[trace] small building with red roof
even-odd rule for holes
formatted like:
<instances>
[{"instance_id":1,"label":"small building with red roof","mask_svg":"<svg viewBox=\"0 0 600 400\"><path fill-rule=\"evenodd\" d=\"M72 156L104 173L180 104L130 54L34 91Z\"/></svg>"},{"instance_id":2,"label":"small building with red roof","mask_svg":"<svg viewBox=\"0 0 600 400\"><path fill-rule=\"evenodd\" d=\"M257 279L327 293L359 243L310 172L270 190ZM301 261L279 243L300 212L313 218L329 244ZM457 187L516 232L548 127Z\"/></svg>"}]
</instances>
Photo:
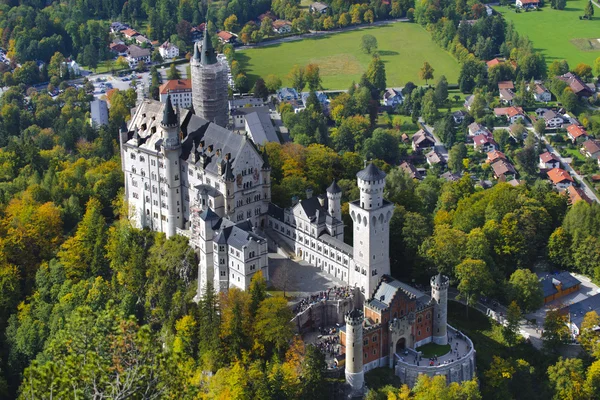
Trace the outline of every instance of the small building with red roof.
<instances>
[{"instance_id":1,"label":"small building with red roof","mask_svg":"<svg viewBox=\"0 0 600 400\"><path fill-rule=\"evenodd\" d=\"M548 177L555 187L560 191L565 190L575 182L568 172L560 168L553 168L547 172Z\"/></svg>"},{"instance_id":2,"label":"small building with red roof","mask_svg":"<svg viewBox=\"0 0 600 400\"><path fill-rule=\"evenodd\" d=\"M542 169L548 169L548 170L561 167L560 166L560 161L559 157L552 153L548 152L545 152L539 155L539 167Z\"/></svg>"},{"instance_id":3,"label":"small building with red roof","mask_svg":"<svg viewBox=\"0 0 600 400\"><path fill-rule=\"evenodd\" d=\"M581 126L576 124L572 124L568 126L567 127L567 134L570 140L574 143L578 140L583 140L587 139L588 135L586 130Z\"/></svg>"}]
</instances>

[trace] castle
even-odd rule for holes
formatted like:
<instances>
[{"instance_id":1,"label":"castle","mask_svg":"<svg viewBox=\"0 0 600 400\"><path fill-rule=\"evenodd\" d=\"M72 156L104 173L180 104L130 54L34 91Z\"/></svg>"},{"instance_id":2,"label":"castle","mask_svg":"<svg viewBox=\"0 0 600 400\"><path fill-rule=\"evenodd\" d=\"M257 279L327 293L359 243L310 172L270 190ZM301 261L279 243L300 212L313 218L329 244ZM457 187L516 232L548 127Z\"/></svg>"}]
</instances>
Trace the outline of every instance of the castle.
<instances>
[{"instance_id":1,"label":"castle","mask_svg":"<svg viewBox=\"0 0 600 400\"><path fill-rule=\"evenodd\" d=\"M363 310L355 310L346 315L346 328L340 333L346 353L346 378L355 390L362 388L365 371L382 366L395 367L398 375L410 384L416 370L399 358L398 352L432 342L446 345L448 338L446 315L448 278L440 275L432 277L430 297L411 287L390 277L389 244L389 227L395 206L383 198L386 174L371 162L356 174L360 198L349 203L349 212L353 222L353 247L345 243L341 203L342 191L335 181L327 189L325 195L315 196L308 189L306 199L294 202L293 207L283 208L271 203L271 170L268 159L246 135L235 133L223 127L227 124L227 82L222 73L224 67L217 59L207 33L201 54L196 45L191 62L193 108L175 110L168 96L165 103L144 99L133 109L130 123L119 131L122 166L125 177L125 194L129 207L129 218L135 226L162 232L168 237L178 234L188 237L199 258L197 299L211 286L217 291L225 291L232 287L247 290L253 275L260 271L268 281L268 243L291 248L296 255L328 274L359 290L365 300ZM459 374L456 368L447 374L450 380L472 379L474 367L463 362Z\"/></svg>"}]
</instances>

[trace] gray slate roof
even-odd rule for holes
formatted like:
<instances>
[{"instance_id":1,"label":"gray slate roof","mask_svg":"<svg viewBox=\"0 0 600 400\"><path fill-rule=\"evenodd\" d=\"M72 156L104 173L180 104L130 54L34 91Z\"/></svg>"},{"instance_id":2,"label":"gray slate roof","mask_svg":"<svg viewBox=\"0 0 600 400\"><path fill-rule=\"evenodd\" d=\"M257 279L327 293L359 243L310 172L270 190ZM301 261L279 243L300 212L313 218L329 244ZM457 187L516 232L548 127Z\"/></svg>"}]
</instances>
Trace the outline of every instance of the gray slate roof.
<instances>
[{"instance_id":1,"label":"gray slate roof","mask_svg":"<svg viewBox=\"0 0 600 400\"><path fill-rule=\"evenodd\" d=\"M386 177L386 173L376 167L373 163L369 163L369 165L364 169L358 172L356 176L360 179L364 181L375 181L384 179Z\"/></svg>"}]
</instances>

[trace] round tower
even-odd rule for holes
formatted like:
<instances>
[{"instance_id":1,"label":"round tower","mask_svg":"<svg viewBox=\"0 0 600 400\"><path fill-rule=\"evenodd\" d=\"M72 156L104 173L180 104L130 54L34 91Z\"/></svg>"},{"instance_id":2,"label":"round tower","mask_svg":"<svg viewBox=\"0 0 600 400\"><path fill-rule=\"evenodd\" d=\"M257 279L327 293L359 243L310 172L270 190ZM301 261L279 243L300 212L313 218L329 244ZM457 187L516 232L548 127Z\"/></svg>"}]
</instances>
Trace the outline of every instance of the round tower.
<instances>
[{"instance_id":1,"label":"round tower","mask_svg":"<svg viewBox=\"0 0 600 400\"><path fill-rule=\"evenodd\" d=\"M204 33L204 37L201 52L198 48L198 43L194 43L194 53L190 61L191 70L192 98L193 107L195 114L204 119L224 127L228 124L228 89L227 66L225 62L218 59L217 55L213 46L207 28Z\"/></svg>"},{"instance_id":2,"label":"round tower","mask_svg":"<svg viewBox=\"0 0 600 400\"><path fill-rule=\"evenodd\" d=\"M338 184L334 180L330 186L326 189L328 202L328 213L333 217L340 221L342 220L341 209L341 203L342 191Z\"/></svg>"},{"instance_id":3,"label":"round tower","mask_svg":"<svg viewBox=\"0 0 600 400\"><path fill-rule=\"evenodd\" d=\"M385 186L385 180L386 174L378 168L371 162L365 169L357 173L357 182L360 192L360 207L365 210L370 210L379 208L382 206L383 198L383 194Z\"/></svg>"},{"instance_id":4,"label":"round tower","mask_svg":"<svg viewBox=\"0 0 600 400\"><path fill-rule=\"evenodd\" d=\"M346 324L345 359L345 376L346 380L354 392L362 390L364 383L363 358L363 326L364 316L362 311L358 309L354 309L346 314L345 319Z\"/></svg>"},{"instance_id":5,"label":"round tower","mask_svg":"<svg viewBox=\"0 0 600 400\"><path fill-rule=\"evenodd\" d=\"M161 223L166 224L163 228L163 230L169 238L176 234L176 228L183 228L183 216L181 210L181 184L179 159L181 155L181 143L179 133L179 122L172 105L169 94L167 96L163 110L163 117L161 122L161 126L163 143L163 153L165 161L166 182L159 183L162 191L164 191L165 196L161 195Z\"/></svg>"},{"instance_id":6,"label":"round tower","mask_svg":"<svg viewBox=\"0 0 600 400\"><path fill-rule=\"evenodd\" d=\"M431 278L431 296L435 303L434 307L433 330L433 342L437 344L444 345L448 344L447 329L447 305L449 282L449 278L446 276L439 273Z\"/></svg>"}]
</instances>

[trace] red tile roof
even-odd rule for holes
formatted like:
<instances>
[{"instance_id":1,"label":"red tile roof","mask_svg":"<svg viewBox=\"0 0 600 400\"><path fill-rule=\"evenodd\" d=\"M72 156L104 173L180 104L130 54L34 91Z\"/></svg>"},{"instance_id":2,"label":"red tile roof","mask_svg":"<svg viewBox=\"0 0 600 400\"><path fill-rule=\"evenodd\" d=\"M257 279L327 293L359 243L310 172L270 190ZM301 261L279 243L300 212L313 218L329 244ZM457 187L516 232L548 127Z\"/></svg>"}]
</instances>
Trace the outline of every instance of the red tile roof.
<instances>
[{"instance_id":1,"label":"red tile roof","mask_svg":"<svg viewBox=\"0 0 600 400\"><path fill-rule=\"evenodd\" d=\"M567 188L567 192L569 197L569 202L571 205L574 204L579 201L583 200L589 203L591 205L592 201L581 189L571 185Z\"/></svg>"},{"instance_id":2,"label":"red tile roof","mask_svg":"<svg viewBox=\"0 0 600 400\"><path fill-rule=\"evenodd\" d=\"M491 60L486 62L487 65L489 69L490 68L496 65L503 63L503 61L497 58L495 58Z\"/></svg>"},{"instance_id":3,"label":"red tile roof","mask_svg":"<svg viewBox=\"0 0 600 400\"><path fill-rule=\"evenodd\" d=\"M596 154L596 153L600 152L600 147L598 143L594 140L586 140L583 144L584 149L589 153L592 155Z\"/></svg>"},{"instance_id":4,"label":"red tile roof","mask_svg":"<svg viewBox=\"0 0 600 400\"><path fill-rule=\"evenodd\" d=\"M501 81L499 82L498 83L498 88L501 89L514 89L514 85L512 81Z\"/></svg>"},{"instance_id":5,"label":"red tile roof","mask_svg":"<svg viewBox=\"0 0 600 400\"><path fill-rule=\"evenodd\" d=\"M122 31L121 32L122 34L130 38L140 34L135 30L130 28Z\"/></svg>"},{"instance_id":6,"label":"red tile roof","mask_svg":"<svg viewBox=\"0 0 600 400\"><path fill-rule=\"evenodd\" d=\"M551 161L558 161L560 162L559 158L554 154L549 152L545 152L540 155L540 160L545 163L547 163Z\"/></svg>"},{"instance_id":7,"label":"red tile roof","mask_svg":"<svg viewBox=\"0 0 600 400\"><path fill-rule=\"evenodd\" d=\"M192 87L190 79L180 79L176 80L170 80L166 82L159 87L159 94L166 94L171 91L175 92L176 91L191 91Z\"/></svg>"},{"instance_id":8,"label":"red tile roof","mask_svg":"<svg viewBox=\"0 0 600 400\"><path fill-rule=\"evenodd\" d=\"M494 150L492 151L487 153L487 158L486 162L491 163L493 163L498 160L502 159L506 160L506 157L504 153L500 151L496 150Z\"/></svg>"},{"instance_id":9,"label":"red tile roof","mask_svg":"<svg viewBox=\"0 0 600 400\"><path fill-rule=\"evenodd\" d=\"M587 136L587 132L584 128L580 126L575 124L572 124L567 127L567 131L572 138L576 139L582 136Z\"/></svg>"},{"instance_id":10,"label":"red tile roof","mask_svg":"<svg viewBox=\"0 0 600 400\"><path fill-rule=\"evenodd\" d=\"M233 39L233 35L230 33L225 31L222 31L218 32L217 36L221 38L222 40L227 41L231 40L232 37Z\"/></svg>"},{"instance_id":11,"label":"red tile roof","mask_svg":"<svg viewBox=\"0 0 600 400\"><path fill-rule=\"evenodd\" d=\"M552 184L557 184L566 181L574 182L573 178L572 178L568 172L560 168L554 168L547 172L549 179L554 183Z\"/></svg>"}]
</instances>

